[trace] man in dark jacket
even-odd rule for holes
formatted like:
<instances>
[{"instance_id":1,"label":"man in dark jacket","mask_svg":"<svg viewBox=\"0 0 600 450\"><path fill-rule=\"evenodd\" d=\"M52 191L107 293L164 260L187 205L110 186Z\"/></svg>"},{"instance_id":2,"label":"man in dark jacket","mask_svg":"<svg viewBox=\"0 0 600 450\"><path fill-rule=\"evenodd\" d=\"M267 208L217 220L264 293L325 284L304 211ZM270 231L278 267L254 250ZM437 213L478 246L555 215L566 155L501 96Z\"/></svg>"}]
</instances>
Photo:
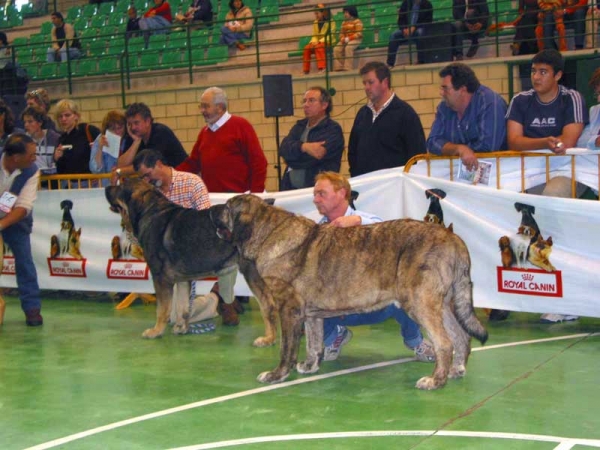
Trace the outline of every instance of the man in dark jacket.
<instances>
[{"instance_id":1,"label":"man in dark jacket","mask_svg":"<svg viewBox=\"0 0 600 450\"><path fill-rule=\"evenodd\" d=\"M360 70L365 91L369 102L359 110L354 122L349 139L348 158L350 173L352 177L383 169L404 166L411 157L426 152L425 136L420 119L415 110L406 102L398 98L391 89L391 74L389 68L384 63L372 61L365 64Z\"/></svg>"},{"instance_id":2,"label":"man in dark jacket","mask_svg":"<svg viewBox=\"0 0 600 450\"><path fill-rule=\"evenodd\" d=\"M424 34L425 26L433 21L433 8L431 3L427 0L404 0L400 7L398 17L398 25L399 29L392 34L389 41L388 48L387 64L390 68L394 67L396 60L396 54L400 45L410 41L414 41Z\"/></svg>"},{"instance_id":3,"label":"man in dark jacket","mask_svg":"<svg viewBox=\"0 0 600 450\"><path fill-rule=\"evenodd\" d=\"M344 139L341 126L329 117L333 106L331 96L327 90L319 86L315 86L308 89L304 95L303 104L305 118L297 122L282 142L279 149L279 155L285 160L287 167L281 182L280 190L289 190L315 186L315 177L319 172L328 171L339 172L344 145Z\"/></svg>"},{"instance_id":4,"label":"man in dark jacket","mask_svg":"<svg viewBox=\"0 0 600 450\"><path fill-rule=\"evenodd\" d=\"M453 52L456 60L463 60L463 40L465 36L471 40L471 45L467 53L467 57L473 57L477 53L479 46L478 38L487 30L489 18L489 9L486 0L453 0L453 17L455 21L453 25Z\"/></svg>"}]
</instances>

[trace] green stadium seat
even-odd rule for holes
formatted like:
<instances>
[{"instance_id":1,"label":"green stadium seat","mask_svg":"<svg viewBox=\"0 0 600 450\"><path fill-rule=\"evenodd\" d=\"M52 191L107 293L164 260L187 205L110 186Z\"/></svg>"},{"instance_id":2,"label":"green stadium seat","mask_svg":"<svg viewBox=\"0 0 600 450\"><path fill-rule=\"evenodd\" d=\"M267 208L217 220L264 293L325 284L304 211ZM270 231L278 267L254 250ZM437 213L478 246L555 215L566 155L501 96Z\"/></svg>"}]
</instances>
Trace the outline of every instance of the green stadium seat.
<instances>
[{"instance_id":1,"label":"green stadium seat","mask_svg":"<svg viewBox=\"0 0 600 450\"><path fill-rule=\"evenodd\" d=\"M97 13L97 9L96 4L84 4L81 10L81 15L86 18L89 19L93 18L96 14Z\"/></svg>"},{"instance_id":2,"label":"green stadium seat","mask_svg":"<svg viewBox=\"0 0 600 450\"><path fill-rule=\"evenodd\" d=\"M228 47L225 45L216 44L218 45L209 46L206 60L208 64L215 64L221 62L226 62L229 57Z\"/></svg>"},{"instance_id":3,"label":"green stadium seat","mask_svg":"<svg viewBox=\"0 0 600 450\"><path fill-rule=\"evenodd\" d=\"M89 28L97 30L102 30L106 23L106 16L102 14L96 14L91 17L89 24Z\"/></svg>"},{"instance_id":4,"label":"green stadium seat","mask_svg":"<svg viewBox=\"0 0 600 450\"><path fill-rule=\"evenodd\" d=\"M19 47L28 45L28 38L26 37L18 37L13 39L12 44L15 47Z\"/></svg>"},{"instance_id":5,"label":"green stadium seat","mask_svg":"<svg viewBox=\"0 0 600 450\"><path fill-rule=\"evenodd\" d=\"M135 37L131 37L127 42L126 49L130 52L128 53L133 53L138 52L144 49L146 45L145 42L144 38L141 36L137 36Z\"/></svg>"},{"instance_id":6,"label":"green stadium seat","mask_svg":"<svg viewBox=\"0 0 600 450\"><path fill-rule=\"evenodd\" d=\"M43 79L52 79L57 78L57 66L61 64L59 63L44 63L39 66L38 78Z\"/></svg>"},{"instance_id":7,"label":"green stadium seat","mask_svg":"<svg viewBox=\"0 0 600 450\"><path fill-rule=\"evenodd\" d=\"M95 75L98 73L97 66L97 59L92 57L80 59L76 65L76 67L74 70L74 64L71 66L74 76L86 76Z\"/></svg>"},{"instance_id":8,"label":"green stadium seat","mask_svg":"<svg viewBox=\"0 0 600 450\"><path fill-rule=\"evenodd\" d=\"M203 48L196 48L192 50L191 54L192 60L192 64L195 66L210 64L205 57L205 49Z\"/></svg>"},{"instance_id":9,"label":"green stadium seat","mask_svg":"<svg viewBox=\"0 0 600 450\"><path fill-rule=\"evenodd\" d=\"M101 38L100 39L96 39L88 41L87 40L89 51L89 55L92 56L98 56L103 55L107 47L107 43L105 39Z\"/></svg>"},{"instance_id":10,"label":"green stadium seat","mask_svg":"<svg viewBox=\"0 0 600 450\"><path fill-rule=\"evenodd\" d=\"M98 74L104 74L119 73L119 59L114 57L108 58L98 58Z\"/></svg>"},{"instance_id":11,"label":"green stadium seat","mask_svg":"<svg viewBox=\"0 0 600 450\"><path fill-rule=\"evenodd\" d=\"M50 34L52 30L53 26L52 22L45 22L41 24L40 29L40 33L46 35L50 35Z\"/></svg>"},{"instance_id":12,"label":"green stadium seat","mask_svg":"<svg viewBox=\"0 0 600 450\"><path fill-rule=\"evenodd\" d=\"M78 6L74 6L70 8L69 8L67 12L66 21L69 23L73 23L73 22L81 17L81 8Z\"/></svg>"},{"instance_id":13,"label":"green stadium seat","mask_svg":"<svg viewBox=\"0 0 600 450\"><path fill-rule=\"evenodd\" d=\"M134 68L131 68L131 70L142 71L155 70L160 68L160 55L158 52L150 51L146 51L141 53L138 65Z\"/></svg>"},{"instance_id":14,"label":"green stadium seat","mask_svg":"<svg viewBox=\"0 0 600 450\"><path fill-rule=\"evenodd\" d=\"M152 34L149 38L148 48L154 50L161 50L165 48L167 44L167 39L168 35L166 34Z\"/></svg>"},{"instance_id":15,"label":"green stadium seat","mask_svg":"<svg viewBox=\"0 0 600 450\"><path fill-rule=\"evenodd\" d=\"M99 4L98 9L98 14L106 16L111 15L113 12L113 3L111 2L104 2Z\"/></svg>"},{"instance_id":16,"label":"green stadium seat","mask_svg":"<svg viewBox=\"0 0 600 450\"><path fill-rule=\"evenodd\" d=\"M166 68L180 68L188 65L182 61L182 55L181 51L175 50L171 50L163 53L161 67Z\"/></svg>"},{"instance_id":17,"label":"green stadium seat","mask_svg":"<svg viewBox=\"0 0 600 450\"><path fill-rule=\"evenodd\" d=\"M300 37L298 44L298 50L293 51L288 53L288 57L295 57L302 56L303 54L304 47L310 42L311 38L311 36L302 36L304 37Z\"/></svg>"}]
</instances>

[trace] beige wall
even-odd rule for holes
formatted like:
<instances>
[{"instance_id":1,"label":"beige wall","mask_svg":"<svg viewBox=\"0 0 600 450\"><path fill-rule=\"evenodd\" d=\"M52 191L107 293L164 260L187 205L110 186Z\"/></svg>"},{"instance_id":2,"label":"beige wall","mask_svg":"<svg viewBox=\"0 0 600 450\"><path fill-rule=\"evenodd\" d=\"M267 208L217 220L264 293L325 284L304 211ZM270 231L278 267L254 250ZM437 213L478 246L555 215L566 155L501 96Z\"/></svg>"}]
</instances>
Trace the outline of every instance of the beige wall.
<instances>
[{"instance_id":1,"label":"beige wall","mask_svg":"<svg viewBox=\"0 0 600 450\"><path fill-rule=\"evenodd\" d=\"M126 103L141 101L149 105L156 120L171 127L182 142L186 150L190 152L200 129L204 124L198 109L199 98L206 85L199 87L187 85L177 88L158 88L152 93L128 93ZM277 190L277 172L274 166L277 161L275 136L276 136L275 118L265 118L263 112L262 80L253 81L242 84L220 84L228 93L230 112L245 117L253 124L264 149L269 165L267 187L269 191ZM409 102L420 116L427 135L433 121L436 107L439 102L439 78L437 74L441 66L412 66L405 69L397 69L392 72L392 85L400 98ZM331 87L335 88L333 118L339 122L344 131L347 144L354 117L357 111L365 102L361 79L357 74L344 73L340 75L336 74L331 77ZM121 109L121 96L116 94L103 94L95 92L90 94L78 94L70 97L78 101L83 112L83 119L99 126L106 112L112 109ZM483 60L470 63L481 82L502 95L506 99L508 91L507 68L503 61ZM303 117L301 106L302 95L307 88L313 85L323 84L323 78L295 76L293 82L295 117L280 117L280 140L284 137L295 122ZM348 174L345 151L343 159L342 173ZM57 99L61 95L54 89L53 98Z\"/></svg>"}]
</instances>

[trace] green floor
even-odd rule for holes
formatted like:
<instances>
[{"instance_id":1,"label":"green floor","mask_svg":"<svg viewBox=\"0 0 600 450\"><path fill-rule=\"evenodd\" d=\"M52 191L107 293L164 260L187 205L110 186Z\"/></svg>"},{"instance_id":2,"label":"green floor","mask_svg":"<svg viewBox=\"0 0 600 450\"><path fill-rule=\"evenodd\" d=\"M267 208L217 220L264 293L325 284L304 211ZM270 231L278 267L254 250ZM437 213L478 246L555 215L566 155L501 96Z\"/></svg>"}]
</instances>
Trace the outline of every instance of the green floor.
<instances>
[{"instance_id":1,"label":"green floor","mask_svg":"<svg viewBox=\"0 0 600 450\"><path fill-rule=\"evenodd\" d=\"M513 314L506 323L488 324L489 344L473 353L464 380L451 380L443 390L425 393L414 389L415 381L432 370L431 365L407 360L412 354L401 345L397 326L392 320L377 326L354 328L354 337L337 361L323 364L318 376L293 375L286 383L269 387L256 382L256 375L277 365L278 348L252 348L251 341L263 331L257 304L252 301L237 328L220 327L206 335L167 336L155 341L142 340L141 332L154 322L155 306L137 304L120 312L106 299L62 299L55 294L43 302L44 327L27 328L17 300L9 295L5 323L0 329L0 449L47 448L86 449L143 449L235 447L241 449L502 449L560 449L600 447L600 335L600 319L583 318L573 324L539 325L539 314Z\"/></svg>"}]
</instances>

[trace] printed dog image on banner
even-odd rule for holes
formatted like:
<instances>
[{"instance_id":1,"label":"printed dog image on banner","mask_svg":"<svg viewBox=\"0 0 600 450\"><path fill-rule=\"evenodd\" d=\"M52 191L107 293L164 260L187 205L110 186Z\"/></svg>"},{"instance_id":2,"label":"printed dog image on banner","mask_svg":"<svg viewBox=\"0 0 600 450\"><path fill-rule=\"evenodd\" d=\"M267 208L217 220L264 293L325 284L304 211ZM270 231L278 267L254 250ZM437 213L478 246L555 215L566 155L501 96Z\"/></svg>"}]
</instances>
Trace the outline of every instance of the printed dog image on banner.
<instances>
[{"instance_id":1,"label":"printed dog image on banner","mask_svg":"<svg viewBox=\"0 0 600 450\"><path fill-rule=\"evenodd\" d=\"M275 317L279 316L281 331L280 363L273 371L260 373L259 382L274 383L285 380L294 366L300 374L318 372L323 355L323 318L339 315L373 311L391 304L399 305L426 330L434 345L436 363L433 375L420 378L415 387L428 390L443 387L448 379L464 377L471 348L471 336L484 343L489 335L473 311L470 254L461 238L441 226L409 219L387 221L370 225L344 228L317 224L309 219L269 205L256 195L238 195L228 200L226 204L213 206L210 211L220 237L234 245L239 250L239 268L256 297L266 326L267 339L272 339L276 332ZM303 324L307 341L306 360L297 364L298 353Z\"/></svg>"},{"instance_id":2,"label":"printed dog image on banner","mask_svg":"<svg viewBox=\"0 0 600 450\"><path fill-rule=\"evenodd\" d=\"M521 213L521 221L516 233L510 236L502 236L498 242L501 254L501 261L502 267L498 267L498 274L499 292L513 292L521 294L552 296L562 296L562 283L561 274L552 264L549 259L553 244L552 237L544 238L534 217L535 211L534 206L516 202L514 205L517 212Z\"/></svg>"},{"instance_id":3,"label":"printed dog image on banner","mask_svg":"<svg viewBox=\"0 0 600 450\"><path fill-rule=\"evenodd\" d=\"M426 222L439 224L445 227L444 222L443 211L441 206L440 201L446 197L446 193L440 189L429 189L425 191L426 198L430 200L429 208L423 220ZM447 228L449 231L453 231L453 226L451 223Z\"/></svg>"},{"instance_id":4,"label":"printed dog image on banner","mask_svg":"<svg viewBox=\"0 0 600 450\"><path fill-rule=\"evenodd\" d=\"M51 235L50 244L50 256L48 260L51 276L85 277L85 267L86 261L81 252L81 240L82 228L76 229L74 220L71 213L75 204L70 200L67 199L60 202L60 207L63 212L59 235Z\"/></svg>"},{"instance_id":5,"label":"printed dog image on banner","mask_svg":"<svg viewBox=\"0 0 600 450\"><path fill-rule=\"evenodd\" d=\"M128 230L126 222L122 218L121 223L121 227L122 231L120 236L114 236L111 242L111 254L114 260L144 260L144 256L143 251L139 244L133 235L131 230Z\"/></svg>"}]
</instances>

